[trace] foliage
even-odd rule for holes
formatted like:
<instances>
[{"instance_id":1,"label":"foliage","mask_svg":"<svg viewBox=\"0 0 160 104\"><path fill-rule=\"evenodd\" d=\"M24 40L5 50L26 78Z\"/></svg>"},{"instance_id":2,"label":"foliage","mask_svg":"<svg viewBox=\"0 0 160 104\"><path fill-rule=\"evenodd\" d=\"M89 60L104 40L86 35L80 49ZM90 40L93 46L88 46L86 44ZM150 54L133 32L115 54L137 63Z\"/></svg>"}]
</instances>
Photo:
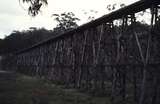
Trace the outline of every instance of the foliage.
<instances>
[{"instance_id":1,"label":"foliage","mask_svg":"<svg viewBox=\"0 0 160 104\"><path fill-rule=\"evenodd\" d=\"M122 8L126 6L125 5L124 3L119 4L113 3L115 4L111 4L107 5L106 9L109 11L112 11L118 8Z\"/></svg>"},{"instance_id":2,"label":"foliage","mask_svg":"<svg viewBox=\"0 0 160 104\"><path fill-rule=\"evenodd\" d=\"M84 14L88 17L87 20L89 21L91 21L95 20L95 16L97 15L98 11L92 9L92 10L87 11L83 10Z\"/></svg>"},{"instance_id":3,"label":"foliage","mask_svg":"<svg viewBox=\"0 0 160 104\"><path fill-rule=\"evenodd\" d=\"M79 19L75 17L74 13L70 12L66 13L63 13L59 15L60 14L54 14L55 19L58 23L56 28L53 29L55 30L47 30L43 28L38 29L34 27L30 27L30 29L29 30L20 32L21 31L13 31L9 36L5 37L5 39L0 41L0 49L1 47L0 53L9 53L24 49L25 48L31 47L31 46L36 44L56 35L66 31L77 27L78 26L76 22L80 20Z\"/></svg>"},{"instance_id":4,"label":"foliage","mask_svg":"<svg viewBox=\"0 0 160 104\"><path fill-rule=\"evenodd\" d=\"M39 42L44 40L52 36L53 36L53 35L52 31L47 30L43 28L39 29L35 29L37 28L33 29L32 27L32 29L25 31L19 32L21 31L13 31L11 34L1 41L0 48L1 48L0 53L8 53L20 50L31 46L38 43Z\"/></svg>"},{"instance_id":5,"label":"foliage","mask_svg":"<svg viewBox=\"0 0 160 104\"><path fill-rule=\"evenodd\" d=\"M54 28L54 31L57 32L64 32L64 31L76 28L78 26L77 21L81 20L80 19L76 17L75 18L75 14L71 12L63 12L65 13L57 14L52 14L52 16L53 16L55 21L58 23L56 28Z\"/></svg>"},{"instance_id":6,"label":"foliage","mask_svg":"<svg viewBox=\"0 0 160 104\"><path fill-rule=\"evenodd\" d=\"M21 31L14 31L8 36L4 39L2 40L0 40L0 53L9 53L27 48L31 46L47 39L55 36L61 32L63 32L76 27L77 25L76 23L72 23L75 25L73 25L69 28L67 30L66 26L64 27L59 27L64 25L57 25L56 29L55 27L51 32L51 30L47 30L43 28L39 29L34 28L36 27L31 27L30 30L19 32ZM138 31L141 31L147 28L147 29L149 28L147 24L141 24L139 21L139 25L136 27L138 27ZM67 26L70 25L72 24L67 24ZM61 19L60 16L59 19Z\"/></svg>"},{"instance_id":7,"label":"foliage","mask_svg":"<svg viewBox=\"0 0 160 104\"><path fill-rule=\"evenodd\" d=\"M18 2L23 1L21 2L29 4L28 10L28 14L32 16L36 16L39 12L42 5L47 5L48 4L47 0L18 0L20 1Z\"/></svg>"}]
</instances>

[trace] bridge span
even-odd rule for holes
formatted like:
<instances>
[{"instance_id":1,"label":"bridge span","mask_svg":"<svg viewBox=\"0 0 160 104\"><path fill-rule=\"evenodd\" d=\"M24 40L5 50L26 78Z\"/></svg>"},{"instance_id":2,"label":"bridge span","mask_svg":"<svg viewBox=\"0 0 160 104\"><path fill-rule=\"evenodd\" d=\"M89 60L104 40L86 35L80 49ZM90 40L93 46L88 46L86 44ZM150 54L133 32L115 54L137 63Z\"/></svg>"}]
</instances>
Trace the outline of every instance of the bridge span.
<instances>
[{"instance_id":1,"label":"bridge span","mask_svg":"<svg viewBox=\"0 0 160 104\"><path fill-rule=\"evenodd\" d=\"M160 36L160 17L159 13L160 9L160 0L142 0L135 3L120 9L88 23L70 31L60 34L55 37L45 40L30 47L10 54L11 55L3 55L2 66L5 70L12 70L24 73L28 75L35 76L39 76L53 81L59 83L63 84L69 87L73 87L85 90L91 92L107 93L110 97L113 104L160 104ZM139 23L137 17L137 13L145 11L146 10L150 10L148 15L150 18L150 24L148 25Z\"/></svg>"}]
</instances>

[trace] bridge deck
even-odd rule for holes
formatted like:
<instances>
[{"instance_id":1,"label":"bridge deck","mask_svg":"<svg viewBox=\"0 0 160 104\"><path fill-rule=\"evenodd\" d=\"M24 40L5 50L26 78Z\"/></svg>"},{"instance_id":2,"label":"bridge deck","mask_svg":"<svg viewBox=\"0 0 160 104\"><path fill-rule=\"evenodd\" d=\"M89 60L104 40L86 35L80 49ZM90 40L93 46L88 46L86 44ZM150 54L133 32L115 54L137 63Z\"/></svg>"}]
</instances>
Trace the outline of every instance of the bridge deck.
<instances>
[{"instance_id":1,"label":"bridge deck","mask_svg":"<svg viewBox=\"0 0 160 104\"><path fill-rule=\"evenodd\" d=\"M56 36L54 36L51 38L40 42L28 48L20 50L20 51L15 52L15 54L17 54L22 53L34 48L42 45L57 39L66 37L67 36L73 35L76 32L80 32L90 28L92 28L105 23L115 21L113 20L119 19L125 16L129 15L142 11L146 9L151 8L152 5L158 5L160 4L160 0L141 0L137 2L125 7L110 13L103 16L95 20L82 25L77 28L64 33L60 34Z\"/></svg>"}]
</instances>

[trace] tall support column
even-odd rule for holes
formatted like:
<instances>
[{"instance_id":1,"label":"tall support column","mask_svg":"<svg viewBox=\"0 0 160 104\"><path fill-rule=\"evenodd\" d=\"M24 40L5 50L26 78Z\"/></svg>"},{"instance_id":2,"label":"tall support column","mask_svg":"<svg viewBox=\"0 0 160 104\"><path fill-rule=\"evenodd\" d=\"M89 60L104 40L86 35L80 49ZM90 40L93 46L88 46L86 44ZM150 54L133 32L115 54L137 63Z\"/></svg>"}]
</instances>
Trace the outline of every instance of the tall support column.
<instances>
[{"instance_id":1,"label":"tall support column","mask_svg":"<svg viewBox=\"0 0 160 104\"><path fill-rule=\"evenodd\" d=\"M84 70L83 69L83 65L85 54L86 47L87 43L87 39L89 34L88 33L89 30L86 30L84 33L84 38L85 36L84 42L82 48L81 58L80 63L80 70L78 71L80 71L78 76L78 80L77 85L79 89L81 87L81 83Z\"/></svg>"},{"instance_id":2,"label":"tall support column","mask_svg":"<svg viewBox=\"0 0 160 104\"><path fill-rule=\"evenodd\" d=\"M126 30L126 28L128 25L128 16L124 16L122 19L122 24L119 30L120 31L115 32L117 33L115 39L116 37L117 49L116 64L117 64L116 67L113 68L113 74L112 89L112 102L113 104L117 104L119 102L125 104L126 102L126 67L122 67L121 63L122 64L126 64L125 58L126 56L126 52L125 48L126 48L124 41L125 41L124 38L124 34Z\"/></svg>"},{"instance_id":3,"label":"tall support column","mask_svg":"<svg viewBox=\"0 0 160 104\"><path fill-rule=\"evenodd\" d=\"M138 72L137 74L136 69L138 67L133 66L132 68L133 72L132 71L133 75L133 88L134 92L133 90L133 96L134 98L133 99L135 104L139 103L138 102L138 100L137 95L138 97L137 92L137 76ZM134 34L134 36L136 39L136 43L134 44L137 44L139 49L140 55L142 60L144 60L144 58L142 52L141 47L139 43L139 41L137 35L138 34ZM130 15L131 19L131 24L133 34L134 32L134 28L136 20L135 15L136 14L132 14Z\"/></svg>"},{"instance_id":4,"label":"tall support column","mask_svg":"<svg viewBox=\"0 0 160 104\"><path fill-rule=\"evenodd\" d=\"M149 98L147 98L147 92L149 92L149 90L147 90L150 85L149 86L149 82L147 78L149 77L148 66L149 59L151 54L151 48L153 33L153 28L155 23L157 19L157 11L155 6L154 4L151 8L151 21L150 32L148 38L147 50L144 63L143 72L143 77L141 85L141 93L140 97L139 104L149 104L151 103ZM151 88L150 90L152 90Z\"/></svg>"}]
</instances>

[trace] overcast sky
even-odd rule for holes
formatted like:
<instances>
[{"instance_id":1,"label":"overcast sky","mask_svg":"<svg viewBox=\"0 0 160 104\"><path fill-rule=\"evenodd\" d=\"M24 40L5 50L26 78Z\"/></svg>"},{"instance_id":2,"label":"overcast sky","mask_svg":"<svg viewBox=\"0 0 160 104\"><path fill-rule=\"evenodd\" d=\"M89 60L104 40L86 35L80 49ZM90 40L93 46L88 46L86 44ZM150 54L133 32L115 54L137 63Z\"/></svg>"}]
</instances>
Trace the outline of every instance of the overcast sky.
<instances>
[{"instance_id":1,"label":"overcast sky","mask_svg":"<svg viewBox=\"0 0 160 104\"><path fill-rule=\"evenodd\" d=\"M48 6L42 8L42 12L37 16L33 18L28 15L26 10L24 9L27 9L26 5L20 4L24 6L23 7L19 5L19 0L0 0L0 38L4 38L5 35L9 35L13 30L26 30L30 28L28 27L36 27L40 28L43 27L47 29L53 29L56 25L56 24L51 16L51 15L56 13L71 12L75 13L76 17L80 18L81 20L79 24L82 24L86 22L89 15L92 15L96 17L99 17L105 14L107 14L106 6L109 4L118 3L124 3L127 5L137 1L139 0L48 0ZM92 13L88 11L93 10L98 11L98 13ZM83 13L87 12L89 13L85 15L85 14Z\"/></svg>"}]
</instances>

